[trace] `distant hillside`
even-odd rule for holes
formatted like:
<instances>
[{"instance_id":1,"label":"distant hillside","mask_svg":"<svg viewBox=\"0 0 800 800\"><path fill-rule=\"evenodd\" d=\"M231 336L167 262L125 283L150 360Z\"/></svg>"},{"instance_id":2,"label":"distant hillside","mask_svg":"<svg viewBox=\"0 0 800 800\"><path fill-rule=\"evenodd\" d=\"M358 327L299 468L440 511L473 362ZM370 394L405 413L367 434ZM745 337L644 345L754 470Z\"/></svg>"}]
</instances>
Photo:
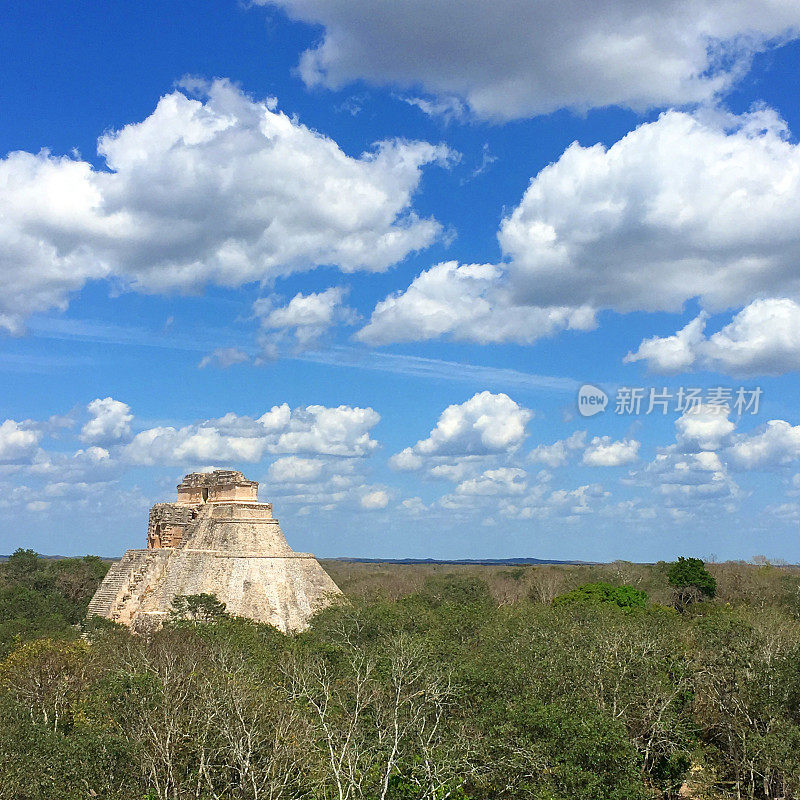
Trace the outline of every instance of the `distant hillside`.
<instances>
[{"instance_id":1,"label":"distant hillside","mask_svg":"<svg viewBox=\"0 0 800 800\"><path fill-rule=\"evenodd\" d=\"M413 565L417 564L444 565L491 566L556 565L596 565L604 562L526 558L490 559L435 559L431 558L423 559L408 558L402 559L379 558L337 557L320 558L319 561L335 561L345 563L383 564ZM67 558L77 558L77 556L70 556L38 554L40 558L48 560L61 560ZM102 561L107 562L118 560L118 558L108 557L100 557ZM6 561L10 555L0 555L0 562Z\"/></svg>"},{"instance_id":2,"label":"distant hillside","mask_svg":"<svg viewBox=\"0 0 800 800\"><path fill-rule=\"evenodd\" d=\"M55 555L37 554L39 558L50 561L57 561L67 559L79 559L83 556L71 556ZM117 560L119 560L120 556L114 557L99 556L100 560L106 563L111 563ZM7 554L5 555L0 555L0 563L7 561L11 555Z\"/></svg>"},{"instance_id":3,"label":"distant hillside","mask_svg":"<svg viewBox=\"0 0 800 800\"><path fill-rule=\"evenodd\" d=\"M339 557L319 560L336 561L348 563L385 564L405 564L409 565L420 564L496 566L546 565L595 565L602 562L596 562L572 560L554 560L531 558L485 559L420 559L408 558L404 559Z\"/></svg>"}]
</instances>

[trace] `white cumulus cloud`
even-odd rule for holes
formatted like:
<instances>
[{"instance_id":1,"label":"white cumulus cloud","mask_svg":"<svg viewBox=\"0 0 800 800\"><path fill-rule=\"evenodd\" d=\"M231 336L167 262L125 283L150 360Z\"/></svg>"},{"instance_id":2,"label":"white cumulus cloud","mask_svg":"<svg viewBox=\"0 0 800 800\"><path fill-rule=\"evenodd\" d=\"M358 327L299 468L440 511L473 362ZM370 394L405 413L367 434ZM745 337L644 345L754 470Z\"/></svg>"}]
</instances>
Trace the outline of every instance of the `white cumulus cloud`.
<instances>
[{"instance_id":1,"label":"white cumulus cloud","mask_svg":"<svg viewBox=\"0 0 800 800\"><path fill-rule=\"evenodd\" d=\"M613 104L639 108L706 101L731 86L746 70L753 55L798 34L800 12L794 0L599 0L590 4L579 0L497 0L489 5L480 0L258 0L259 4L282 6L293 18L325 27L321 41L302 55L298 69L306 84L336 88L360 80L415 89L421 87L435 97L427 101L433 110L458 108L461 99L478 115L503 119L546 113L565 106L583 109Z\"/></svg>"},{"instance_id":2,"label":"white cumulus cloud","mask_svg":"<svg viewBox=\"0 0 800 800\"><path fill-rule=\"evenodd\" d=\"M287 456L276 460L269 466L268 477L271 482L285 484L306 484L318 480L322 474L325 462L319 459L312 459L293 456Z\"/></svg>"},{"instance_id":3,"label":"white cumulus cloud","mask_svg":"<svg viewBox=\"0 0 800 800\"><path fill-rule=\"evenodd\" d=\"M596 310L679 312L686 301L696 297L709 312L755 303L710 344L719 364L742 362L744 369L761 369L785 358L795 334L794 309L781 301L753 302L765 297L781 297L800 302L800 277L795 266L800 260L800 145L791 143L785 123L771 110L763 109L739 116L713 112L692 114L672 110L632 131L612 146L571 144L558 160L535 175L518 206L502 221L498 236L505 260L500 265L438 265L416 278L406 291L380 301L358 338L371 343L445 336L479 342L526 341L567 328L592 328ZM663 367L675 371L692 365L704 332L702 319L667 341L640 351L642 359L657 351ZM773 345L750 341L768 316L779 322L781 332Z\"/></svg>"},{"instance_id":4,"label":"white cumulus cloud","mask_svg":"<svg viewBox=\"0 0 800 800\"><path fill-rule=\"evenodd\" d=\"M380 489L376 489L363 494L360 499L360 504L362 508L369 510L376 510L386 508L389 501L389 494L384 490Z\"/></svg>"},{"instance_id":5,"label":"white cumulus cloud","mask_svg":"<svg viewBox=\"0 0 800 800\"><path fill-rule=\"evenodd\" d=\"M632 439L625 439L617 441L612 440L610 436L594 436L584 452L582 461L583 465L592 466L612 467L630 464L637 461L640 442Z\"/></svg>"},{"instance_id":6,"label":"white cumulus cloud","mask_svg":"<svg viewBox=\"0 0 800 800\"><path fill-rule=\"evenodd\" d=\"M721 406L713 406L705 404L700 404L684 412L675 422L677 432L676 437L679 446L683 452L710 451L720 450L728 441L735 428L735 424L728 418L728 410Z\"/></svg>"},{"instance_id":7,"label":"white cumulus cloud","mask_svg":"<svg viewBox=\"0 0 800 800\"><path fill-rule=\"evenodd\" d=\"M785 124L773 111L764 110L737 117L722 114L698 116L676 111L664 112L656 122L642 124L611 147L570 145L558 161L542 170L532 181L518 207L501 224L500 239L504 252L511 258L510 279L519 295L538 305L571 303L618 310L679 310L684 301L697 296L710 307L721 308L749 303L757 293L798 292L800 285L795 266L800 256L800 146L790 143Z\"/></svg>"},{"instance_id":8,"label":"white cumulus cloud","mask_svg":"<svg viewBox=\"0 0 800 800\"><path fill-rule=\"evenodd\" d=\"M476 394L464 403L448 406L442 413L436 425L428 437L395 455L390 462L396 469L415 469L421 467L425 459L443 456L479 456L512 452L520 447L526 436L526 426L534 413L519 405L506 394L485 391Z\"/></svg>"},{"instance_id":9,"label":"white cumulus cloud","mask_svg":"<svg viewBox=\"0 0 800 800\"><path fill-rule=\"evenodd\" d=\"M586 436L586 431L576 431L565 439L557 441L550 445L539 445L530 452L529 458L534 461L543 463L552 468L564 466L573 452L584 449Z\"/></svg>"},{"instance_id":10,"label":"white cumulus cloud","mask_svg":"<svg viewBox=\"0 0 800 800\"><path fill-rule=\"evenodd\" d=\"M297 293L285 306L276 306L273 297L261 298L254 303L254 314L259 318L262 331L261 344L266 356L274 355L282 341L289 337L293 338L296 347L301 350L312 346L336 323L349 323L355 320L355 312L343 303L347 290L341 287L332 287L322 292L305 294Z\"/></svg>"},{"instance_id":11,"label":"white cumulus cloud","mask_svg":"<svg viewBox=\"0 0 800 800\"><path fill-rule=\"evenodd\" d=\"M323 265L335 265L344 271L385 269L413 251L430 245L441 229L436 221L415 216L410 204L424 165L450 157L447 148L418 142L386 141L356 159L345 154L336 143L277 110L274 101L255 101L224 80L197 86L199 100L179 90L162 97L150 117L100 137L98 151L108 169L100 171L83 161L42 153L12 152L0 161L0 201L6 211L0 224L0 263L4 276L4 292L0 302L0 326L17 333L29 313L66 305L70 292L80 289L88 279L111 277L139 291L193 290L210 283L233 287Z\"/></svg>"},{"instance_id":12,"label":"white cumulus cloud","mask_svg":"<svg viewBox=\"0 0 800 800\"><path fill-rule=\"evenodd\" d=\"M380 421L380 415L372 409L346 406L330 407L314 405L292 409L286 404L274 407L257 419L229 413L223 417L181 427L156 427L139 432L123 450L123 457L129 462L141 464L190 464L258 462L267 454L307 454L352 457L365 456L379 445L370 435L370 430Z\"/></svg>"},{"instance_id":13,"label":"white cumulus cloud","mask_svg":"<svg viewBox=\"0 0 800 800\"><path fill-rule=\"evenodd\" d=\"M715 508L721 508L721 504L734 499L739 493L739 488L728 473L727 468L717 453L706 451L696 453L682 454L673 446L660 453L639 474L639 478L653 487L668 507L692 511L700 504L708 503Z\"/></svg>"},{"instance_id":14,"label":"white cumulus cloud","mask_svg":"<svg viewBox=\"0 0 800 800\"><path fill-rule=\"evenodd\" d=\"M377 304L367 325L356 334L356 339L372 345L446 337L453 339L491 343L507 342L530 343L565 329L589 330L595 327L594 311L587 307L576 308L566 305L541 308L523 304L516 304L506 284L502 267L489 264L459 265L455 262L444 262L421 273L405 291L392 295Z\"/></svg>"},{"instance_id":15,"label":"white cumulus cloud","mask_svg":"<svg viewBox=\"0 0 800 800\"><path fill-rule=\"evenodd\" d=\"M786 465L791 463L800 457L800 425L794 426L783 420L771 420L759 431L750 435L743 436L733 443L729 451L731 458L736 465L748 469Z\"/></svg>"},{"instance_id":16,"label":"white cumulus cloud","mask_svg":"<svg viewBox=\"0 0 800 800\"><path fill-rule=\"evenodd\" d=\"M130 408L126 403L116 400L111 397L102 398L97 398L86 405L91 418L83 427L80 434L81 441L91 445L108 445L118 443L129 439L131 435L131 423L134 418Z\"/></svg>"},{"instance_id":17,"label":"white cumulus cloud","mask_svg":"<svg viewBox=\"0 0 800 800\"><path fill-rule=\"evenodd\" d=\"M21 423L11 419L6 419L0 425L0 464L6 464L25 463L30 461L37 452L37 446L41 437L41 431L25 423Z\"/></svg>"},{"instance_id":18,"label":"white cumulus cloud","mask_svg":"<svg viewBox=\"0 0 800 800\"><path fill-rule=\"evenodd\" d=\"M54 480L58 485L86 485L107 482L117 477L121 471L121 465L106 448L96 446L79 449L71 454L63 453L39 451L30 468L31 475Z\"/></svg>"},{"instance_id":19,"label":"white cumulus cloud","mask_svg":"<svg viewBox=\"0 0 800 800\"><path fill-rule=\"evenodd\" d=\"M584 515L592 512L598 501L610 495L600 484L586 484L570 490L562 489L553 491L543 502L543 510L547 513L557 512L562 513L566 512L571 515Z\"/></svg>"},{"instance_id":20,"label":"white cumulus cloud","mask_svg":"<svg viewBox=\"0 0 800 800\"><path fill-rule=\"evenodd\" d=\"M636 353L628 353L624 362L646 361L651 371L667 373L703 369L738 375L778 375L800 369L800 304L789 298L768 298L754 301L734 315L730 323L707 338L704 333L708 315L703 313L674 335L666 337L654 337L644 340Z\"/></svg>"},{"instance_id":21,"label":"white cumulus cloud","mask_svg":"<svg viewBox=\"0 0 800 800\"><path fill-rule=\"evenodd\" d=\"M698 349L705 342L704 335L707 314L703 311L699 316L673 335L665 337L652 337L644 340L635 353L628 353L623 360L625 364L644 360L652 371L660 373L678 373L692 369L696 365L698 358Z\"/></svg>"},{"instance_id":22,"label":"white cumulus cloud","mask_svg":"<svg viewBox=\"0 0 800 800\"><path fill-rule=\"evenodd\" d=\"M429 507L425 504L421 498L417 496L404 499L398 506L398 509L403 512L413 516L417 516L429 512Z\"/></svg>"}]
</instances>

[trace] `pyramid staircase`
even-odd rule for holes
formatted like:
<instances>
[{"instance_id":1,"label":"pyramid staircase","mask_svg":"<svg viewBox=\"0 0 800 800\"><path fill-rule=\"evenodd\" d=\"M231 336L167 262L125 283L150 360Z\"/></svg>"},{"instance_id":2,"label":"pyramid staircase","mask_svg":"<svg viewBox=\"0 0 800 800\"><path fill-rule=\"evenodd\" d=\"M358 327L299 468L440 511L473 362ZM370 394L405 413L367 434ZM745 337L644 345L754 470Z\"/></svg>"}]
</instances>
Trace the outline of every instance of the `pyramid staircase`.
<instances>
[{"instance_id":1,"label":"pyramid staircase","mask_svg":"<svg viewBox=\"0 0 800 800\"><path fill-rule=\"evenodd\" d=\"M117 602L120 597L124 603L139 587L150 565L152 550L128 550L120 561L114 563L89 605L88 614L97 614L116 621L119 617L119 613L115 607L121 604Z\"/></svg>"}]
</instances>

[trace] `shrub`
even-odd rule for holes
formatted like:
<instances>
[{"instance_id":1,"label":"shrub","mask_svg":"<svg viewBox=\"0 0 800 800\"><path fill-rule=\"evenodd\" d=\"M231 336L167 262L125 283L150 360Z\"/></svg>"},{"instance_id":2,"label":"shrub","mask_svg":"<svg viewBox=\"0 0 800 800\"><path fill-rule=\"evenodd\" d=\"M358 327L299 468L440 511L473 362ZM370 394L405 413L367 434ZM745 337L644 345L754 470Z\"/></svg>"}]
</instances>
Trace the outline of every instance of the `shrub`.
<instances>
[{"instance_id":1,"label":"shrub","mask_svg":"<svg viewBox=\"0 0 800 800\"><path fill-rule=\"evenodd\" d=\"M581 586L557 597L553 601L554 606L573 604L587 604L591 605L608 604L613 604L626 609L647 607L648 598L647 594L629 585L615 586L602 582L598 582Z\"/></svg>"}]
</instances>

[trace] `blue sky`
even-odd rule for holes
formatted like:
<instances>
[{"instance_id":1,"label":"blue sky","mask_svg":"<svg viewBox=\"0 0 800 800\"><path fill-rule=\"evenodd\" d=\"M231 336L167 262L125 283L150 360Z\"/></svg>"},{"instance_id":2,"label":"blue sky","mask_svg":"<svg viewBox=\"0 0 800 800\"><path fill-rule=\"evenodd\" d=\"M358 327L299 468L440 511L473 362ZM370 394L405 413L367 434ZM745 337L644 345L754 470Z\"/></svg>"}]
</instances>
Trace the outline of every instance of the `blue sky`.
<instances>
[{"instance_id":1,"label":"blue sky","mask_svg":"<svg viewBox=\"0 0 800 800\"><path fill-rule=\"evenodd\" d=\"M114 555L144 542L148 506L171 497L184 472L211 467L236 467L259 482L294 547L324 556L413 557L516 557L654 560L689 553L706 557L800 559L800 414L800 159L797 78L800 61L800 13L795 2L508 2L364 3L359 1L161 2L9 5L0 32L0 153L0 380L0 553L27 546L45 553ZM599 387L610 397L604 413L581 416L576 395L584 383ZM615 413L623 388L640 388L645 399L640 413ZM651 389L671 395L666 413L646 412ZM757 409L736 409L738 388L761 392ZM680 390L692 388L700 403L679 408ZM713 402L715 386L730 392L729 410Z\"/></svg>"}]
</instances>

